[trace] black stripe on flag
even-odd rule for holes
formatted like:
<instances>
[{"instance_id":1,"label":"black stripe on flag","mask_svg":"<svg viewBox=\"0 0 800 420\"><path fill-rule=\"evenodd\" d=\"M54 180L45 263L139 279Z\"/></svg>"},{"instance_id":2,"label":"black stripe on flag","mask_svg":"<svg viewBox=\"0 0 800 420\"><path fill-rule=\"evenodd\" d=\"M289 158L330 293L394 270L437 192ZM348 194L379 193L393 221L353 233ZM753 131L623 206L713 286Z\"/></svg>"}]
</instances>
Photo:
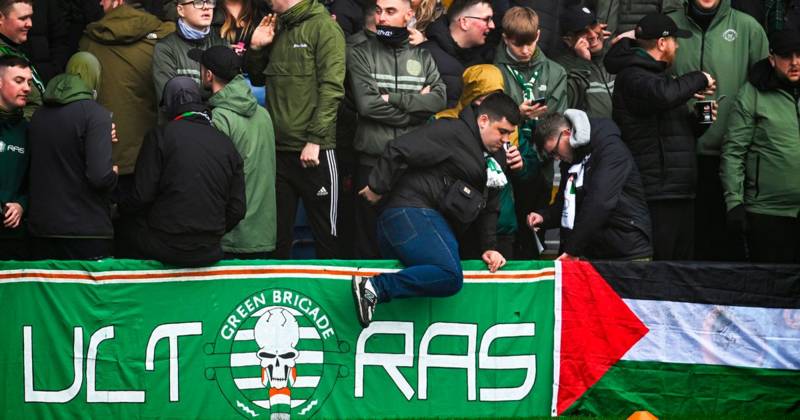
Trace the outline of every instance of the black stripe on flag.
<instances>
[{"instance_id":1,"label":"black stripe on flag","mask_svg":"<svg viewBox=\"0 0 800 420\"><path fill-rule=\"evenodd\" d=\"M622 298L631 299L663 300L722 305L779 308L800 309L800 265L766 265L694 262L591 262L597 271Z\"/></svg>"}]
</instances>

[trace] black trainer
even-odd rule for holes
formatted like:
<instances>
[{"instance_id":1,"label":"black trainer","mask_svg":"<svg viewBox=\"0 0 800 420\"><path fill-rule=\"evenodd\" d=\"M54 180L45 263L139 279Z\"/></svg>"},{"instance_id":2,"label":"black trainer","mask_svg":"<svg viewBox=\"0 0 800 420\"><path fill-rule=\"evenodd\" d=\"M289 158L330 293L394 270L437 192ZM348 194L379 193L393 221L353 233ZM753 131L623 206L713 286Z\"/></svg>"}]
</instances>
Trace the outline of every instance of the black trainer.
<instances>
[{"instance_id":1,"label":"black trainer","mask_svg":"<svg viewBox=\"0 0 800 420\"><path fill-rule=\"evenodd\" d=\"M369 277L357 276L353 276L352 285L352 291L356 312L359 322L363 328L369 327L377 302L377 297L373 291L372 287L368 287Z\"/></svg>"}]
</instances>

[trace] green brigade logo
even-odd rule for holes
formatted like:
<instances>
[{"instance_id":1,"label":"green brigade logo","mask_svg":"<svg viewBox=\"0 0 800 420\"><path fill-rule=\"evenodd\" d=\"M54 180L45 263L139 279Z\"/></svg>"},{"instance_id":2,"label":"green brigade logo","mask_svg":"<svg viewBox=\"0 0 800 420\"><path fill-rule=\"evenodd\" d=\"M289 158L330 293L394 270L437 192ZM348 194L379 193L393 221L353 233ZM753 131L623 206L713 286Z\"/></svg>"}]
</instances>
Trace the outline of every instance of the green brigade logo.
<instances>
[{"instance_id":1,"label":"green brigade logo","mask_svg":"<svg viewBox=\"0 0 800 420\"><path fill-rule=\"evenodd\" d=\"M212 358L214 367L206 369L206 377L217 382L220 389L233 408L246 418L261 418L275 420L311 417L324 403L339 377L347 376L347 369L336 360L349 351L349 344L339 341L330 319L322 307L305 295L290 289L268 289L253 294L236 306L221 325L215 343L206 345L206 351Z\"/></svg>"}]
</instances>

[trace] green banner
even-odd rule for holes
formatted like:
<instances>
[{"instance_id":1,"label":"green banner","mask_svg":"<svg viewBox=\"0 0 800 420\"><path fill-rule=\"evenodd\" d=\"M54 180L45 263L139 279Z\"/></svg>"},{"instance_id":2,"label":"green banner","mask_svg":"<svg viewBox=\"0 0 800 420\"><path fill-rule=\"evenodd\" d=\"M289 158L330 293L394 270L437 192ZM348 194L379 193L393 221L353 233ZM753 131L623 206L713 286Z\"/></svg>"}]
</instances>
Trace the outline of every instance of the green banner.
<instances>
[{"instance_id":1,"label":"green banner","mask_svg":"<svg viewBox=\"0 0 800 420\"><path fill-rule=\"evenodd\" d=\"M398 269L393 262L303 262L281 263L226 262L204 269L166 269L157 263L108 259L98 263L62 262L0 263L0 335L0 373L4 379L0 400L2 418L102 417L125 418L244 418L500 417L548 416L553 405L555 274L553 262L514 262L501 272L491 275L480 262L466 262L464 287L454 298L397 300L377 307L373 325L362 331L356 319L350 289L351 275Z\"/></svg>"}]
</instances>

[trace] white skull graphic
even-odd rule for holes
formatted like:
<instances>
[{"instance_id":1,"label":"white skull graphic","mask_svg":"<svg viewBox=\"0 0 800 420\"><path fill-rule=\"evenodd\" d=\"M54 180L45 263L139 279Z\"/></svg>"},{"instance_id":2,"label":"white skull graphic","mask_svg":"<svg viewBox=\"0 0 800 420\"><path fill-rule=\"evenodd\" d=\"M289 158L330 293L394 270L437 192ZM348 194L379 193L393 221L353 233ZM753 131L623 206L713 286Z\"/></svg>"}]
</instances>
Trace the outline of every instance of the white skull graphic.
<instances>
[{"instance_id":1,"label":"white skull graphic","mask_svg":"<svg viewBox=\"0 0 800 420\"><path fill-rule=\"evenodd\" d=\"M259 318L254 328L254 338L260 348L257 353L262 369L262 385L280 389L286 387L288 382L294 383L292 371L295 366L298 355L297 345L299 341L300 332L298 323L293 314L285 308L278 307L270 309Z\"/></svg>"}]
</instances>

